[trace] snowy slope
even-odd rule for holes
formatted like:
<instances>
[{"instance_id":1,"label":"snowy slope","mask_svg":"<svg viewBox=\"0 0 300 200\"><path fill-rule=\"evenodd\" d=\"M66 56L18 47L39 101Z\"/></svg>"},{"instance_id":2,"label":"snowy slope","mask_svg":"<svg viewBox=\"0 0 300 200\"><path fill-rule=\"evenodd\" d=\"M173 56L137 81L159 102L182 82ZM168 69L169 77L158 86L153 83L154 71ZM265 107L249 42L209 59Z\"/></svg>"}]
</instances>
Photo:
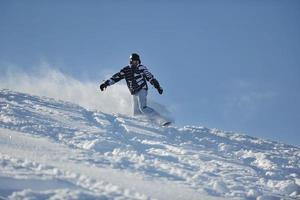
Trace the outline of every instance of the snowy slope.
<instances>
[{"instance_id":1,"label":"snowy slope","mask_svg":"<svg viewBox=\"0 0 300 200\"><path fill-rule=\"evenodd\" d=\"M138 119L122 115L112 115L97 111L91 111L74 104L43 97L39 97L7 90L0 90L0 199L21 199L25 198L36 199L176 199L300 199L300 149L296 147L251 137L245 135L200 127L159 127L142 119Z\"/></svg>"}]
</instances>

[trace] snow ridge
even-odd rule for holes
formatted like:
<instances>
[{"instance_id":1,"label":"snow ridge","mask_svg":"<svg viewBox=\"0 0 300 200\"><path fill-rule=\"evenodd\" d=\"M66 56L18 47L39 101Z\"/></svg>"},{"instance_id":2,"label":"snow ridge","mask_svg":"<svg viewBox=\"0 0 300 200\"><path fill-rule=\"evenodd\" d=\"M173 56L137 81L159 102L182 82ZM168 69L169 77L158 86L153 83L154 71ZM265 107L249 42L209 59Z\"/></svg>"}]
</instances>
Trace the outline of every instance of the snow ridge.
<instances>
[{"instance_id":1,"label":"snow ridge","mask_svg":"<svg viewBox=\"0 0 300 200\"><path fill-rule=\"evenodd\" d=\"M8 90L0 90L0 198L23 199L21 198L44 199L58 198L65 199L223 199L300 199L300 149L293 146L260 139L241 134L202 127L187 126L183 127L160 127L145 120L118 114L112 115L97 111L92 111L71 103L44 97L40 97Z\"/></svg>"}]
</instances>

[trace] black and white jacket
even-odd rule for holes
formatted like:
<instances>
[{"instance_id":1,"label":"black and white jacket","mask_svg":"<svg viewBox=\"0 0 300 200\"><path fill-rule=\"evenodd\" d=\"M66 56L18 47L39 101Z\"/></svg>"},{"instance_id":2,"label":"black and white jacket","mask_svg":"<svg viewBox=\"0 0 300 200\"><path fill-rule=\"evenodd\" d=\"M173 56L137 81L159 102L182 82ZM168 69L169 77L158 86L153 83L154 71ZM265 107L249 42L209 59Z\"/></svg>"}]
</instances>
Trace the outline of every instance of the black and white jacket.
<instances>
[{"instance_id":1,"label":"black and white jacket","mask_svg":"<svg viewBox=\"0 0 300 200\"><path fill-rule=\"evenodd\" d=\"M136 66L132 65L130 65L126 66L117 73L113 75L110 79L106 81L108 85L112 85L117 82L125 78L126 82L131 94L135 94L141 90L141 89L145 89L148 90L147 81L149 81L156 88L160 88L159 84L152 74L150 73L146 67L146 66L140 64Z\"/></svg>"}]
</instances>

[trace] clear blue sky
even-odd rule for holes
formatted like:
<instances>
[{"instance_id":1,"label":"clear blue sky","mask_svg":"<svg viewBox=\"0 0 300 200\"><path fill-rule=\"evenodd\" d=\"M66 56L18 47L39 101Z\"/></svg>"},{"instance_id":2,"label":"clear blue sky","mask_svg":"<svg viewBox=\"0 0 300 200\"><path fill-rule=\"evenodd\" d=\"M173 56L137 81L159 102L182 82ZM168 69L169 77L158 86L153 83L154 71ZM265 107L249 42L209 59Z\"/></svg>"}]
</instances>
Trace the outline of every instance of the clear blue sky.
<instances>
[{"instance_id":1,"label":"clear blue sky","mask_svg":"<svg viewBox=\"0 0 300 200\"><path fill-rule=\"evenodd\" d=\"M20 66L25 70L33 70L41 60L45 60L51 64L59 66L60 70L82 81L102 81L104 70L117 71L128 62L128 57L131 52L139 52L143 62L157 78L165 90L165 94L160 96L152 89L150 97L173 108L177 123L181 125L199 125L226 130L242 132L254 136L300 145L299 125L300 121L300 1L295 0L283 1L274 0L198 1L194 0L180 1L141 0L113 1L18 1L0 0L0 63L10 63Z\"/></svg>"}]
</instances>

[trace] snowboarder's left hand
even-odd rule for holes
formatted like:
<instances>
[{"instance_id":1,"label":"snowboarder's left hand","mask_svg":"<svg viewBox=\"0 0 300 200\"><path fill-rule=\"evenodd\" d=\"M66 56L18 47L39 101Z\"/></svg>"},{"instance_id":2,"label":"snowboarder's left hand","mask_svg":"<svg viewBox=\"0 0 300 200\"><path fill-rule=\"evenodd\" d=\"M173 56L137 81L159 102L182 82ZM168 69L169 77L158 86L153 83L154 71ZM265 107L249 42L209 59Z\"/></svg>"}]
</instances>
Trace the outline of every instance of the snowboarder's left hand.
<instances>
[{"instance_id":1,"label":"snowboarder's left hand","mask_svg":"<svg viewBox=\"0 0 300 200\"><path fill-rule=\"evenodd\" d=\"M150 83L158 90L159 94L162 94L163 93L163 89L162 88L156 79L152 79Z\"/></svg>"},{"instance_id":2,"label":"snowboarder's left hand","mask_svg":"<svg viewBox=\"0 0 300 200\"><path fill-rule=\"evenodd\" d=\"M163 92L163 88L159 87L160 88L157 88L159 94L162 94Z\"/></svg>"}]
</instances>

